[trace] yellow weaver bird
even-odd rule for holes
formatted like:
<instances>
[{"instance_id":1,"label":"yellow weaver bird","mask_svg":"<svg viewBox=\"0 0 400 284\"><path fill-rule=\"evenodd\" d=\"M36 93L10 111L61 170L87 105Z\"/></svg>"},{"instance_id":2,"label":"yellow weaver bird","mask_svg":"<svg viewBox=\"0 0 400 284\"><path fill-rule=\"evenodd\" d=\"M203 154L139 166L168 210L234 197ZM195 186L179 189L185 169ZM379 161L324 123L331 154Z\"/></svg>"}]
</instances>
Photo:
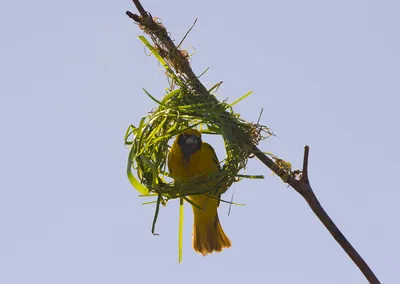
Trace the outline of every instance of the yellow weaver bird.
<instances>
[{"instance_id":1,"label":"yellow weaver bird","mask_svg":"<svg viewBox=\"0 0 400 284\"><path fill-rule=\"evenodd\" d=\"M175 182L204 179L211 174L221 171L218 159L214 150L211 145L202 141L200 132L194 129L191 129L177 136L170 150L168 158L168 167L171 175ZM224 248L229 248L231 245L229 238L225 235L218 218L217 208L219 204L219 200L210 197L205 194L203 195L193 195L187 197L202 209L192 206L194 215L193 236L193 249L204 256L215 251L219 252ZM214 197L219 198L219 196Z\"/></svg>"}]
</instances>

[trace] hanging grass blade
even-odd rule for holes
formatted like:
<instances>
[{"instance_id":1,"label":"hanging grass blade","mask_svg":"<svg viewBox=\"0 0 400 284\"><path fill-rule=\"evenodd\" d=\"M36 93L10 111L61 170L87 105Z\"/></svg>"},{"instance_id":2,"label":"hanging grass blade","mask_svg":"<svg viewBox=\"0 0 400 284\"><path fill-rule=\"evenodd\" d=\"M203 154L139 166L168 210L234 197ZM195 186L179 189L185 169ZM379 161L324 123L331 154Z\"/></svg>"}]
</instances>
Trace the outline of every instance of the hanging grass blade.
<instances>
[{"instance_id":1,"label":"hanging grass blade","mask_svg":"<svg viewBox=\"0 0 400 284\"><path fill-rule=\"evenodd\" d=\"M152 229L151 231L153 235L160 235L157 233L155 233L155 227L159 212L159 209L161 201L161 194L158 194L156 209L152 225Z\"/></svg>"},{"instance_id":2,"label":"hanging grass blade","mask_svg":"<svg viewBox=\"0 0 400 284\"><path fill-rule=\"evenodd\" d=\"M183 198L180 198L179 217L179 230L178 235L179 233L178 242L178 262L180 263L182 260L183 248L182 250L183 244L183 233L184 215L184 202Z\"/></svg>"}]
</instances>

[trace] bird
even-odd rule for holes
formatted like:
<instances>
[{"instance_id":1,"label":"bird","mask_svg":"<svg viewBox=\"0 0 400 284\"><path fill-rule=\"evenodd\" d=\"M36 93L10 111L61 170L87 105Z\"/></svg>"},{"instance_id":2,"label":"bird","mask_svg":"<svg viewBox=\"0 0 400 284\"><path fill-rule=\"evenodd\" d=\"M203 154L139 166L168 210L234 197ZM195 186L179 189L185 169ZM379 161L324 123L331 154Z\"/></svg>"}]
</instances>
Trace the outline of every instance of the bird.
<instances>
[{"instance_id":1,"label":"bird","mask_svg":"<svg viewBox=\"0 0 400 284\"><path fill-rule=\"evenodd\" d=\"M220 164L214 149L210 144L202 141L201 133L195 129L189 129L178 135L170 149L168 156L168 168L171 176L176 183L183 182L193 182L206 179L211 175L220 171ZM192 205L194 218L192 244L194 250L204 256L213 252L220 252L225 248L231 247L231 241L226 235L220 223L217 210L220 196L216 195L210 197L211 193L197 195L189 195L188 198L195 204L199 206L197 207ZM209 192L213 192L212 187Z\"/></svg>"}]
</instances>

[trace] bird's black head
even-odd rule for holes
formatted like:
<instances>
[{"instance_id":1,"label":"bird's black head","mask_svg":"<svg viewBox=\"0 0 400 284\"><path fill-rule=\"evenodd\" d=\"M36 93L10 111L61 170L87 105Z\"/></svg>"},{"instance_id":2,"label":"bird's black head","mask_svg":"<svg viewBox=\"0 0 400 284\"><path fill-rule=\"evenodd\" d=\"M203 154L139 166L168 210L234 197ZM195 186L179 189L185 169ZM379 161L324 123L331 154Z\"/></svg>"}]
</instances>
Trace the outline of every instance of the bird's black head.
<instances>
[{"instance_id":1,"label":"bird's black head","mask_svg":"<svg viewBox=\"0 0 400 284\"><path fill-rule=\"evenodd\" d=\"M177 142L181 149L185 160L188 160L190 157L192 155L201 149L201 146L202 142L201 135L197 130L191 129L185 132L180 134L177 138Z\"/></svg>"}]
</instances>

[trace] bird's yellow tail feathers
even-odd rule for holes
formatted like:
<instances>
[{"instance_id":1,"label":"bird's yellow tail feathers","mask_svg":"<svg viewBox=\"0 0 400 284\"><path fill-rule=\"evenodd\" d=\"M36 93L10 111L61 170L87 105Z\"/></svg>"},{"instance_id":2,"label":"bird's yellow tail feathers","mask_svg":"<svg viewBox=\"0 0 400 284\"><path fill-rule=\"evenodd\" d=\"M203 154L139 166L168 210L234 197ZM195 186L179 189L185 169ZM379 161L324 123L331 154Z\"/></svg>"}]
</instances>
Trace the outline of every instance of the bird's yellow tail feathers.
<instances>
[{"instance_id":1,"label":"bird's yellow tail feathers","mask_svg":"<svg viewBox=\"0 0 400 284\"><path fill-rule=\"evenodd\" d=\"M205 203L205 206L202 210L195 207L193 207L194 216L193 237L193 246L194 250L200 253L204 256L214 251L219 252L224 248L228 248L231 246L231 242L224 232L220 223L217 212L218 201L209 197L201 196L193 196L191 199L197 204L201 206Z\"/></svg>"}]
</instances>

